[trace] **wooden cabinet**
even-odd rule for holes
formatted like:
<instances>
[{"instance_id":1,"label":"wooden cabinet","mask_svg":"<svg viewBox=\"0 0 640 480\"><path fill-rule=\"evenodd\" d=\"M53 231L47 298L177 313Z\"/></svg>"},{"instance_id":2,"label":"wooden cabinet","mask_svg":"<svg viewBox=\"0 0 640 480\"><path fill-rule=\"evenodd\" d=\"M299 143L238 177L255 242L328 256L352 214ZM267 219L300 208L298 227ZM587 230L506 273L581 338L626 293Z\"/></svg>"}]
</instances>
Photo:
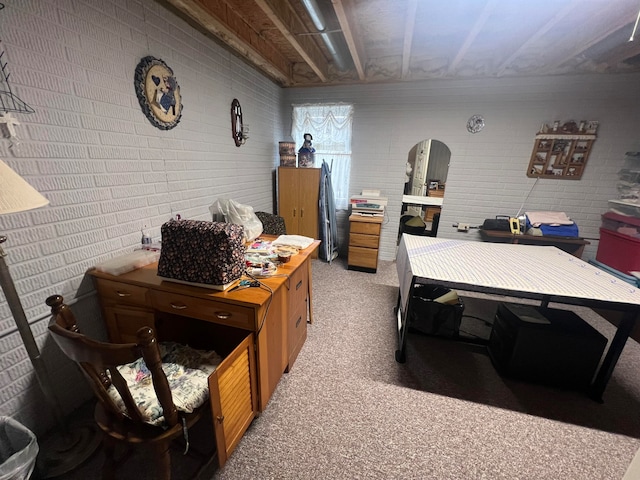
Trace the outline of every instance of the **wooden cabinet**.
<instances>
[{"instance_id":1,"label":"wooden cabinet","mask_svg":"<svg viewBox=\"0 0 640 480\"><path fill-rule=\"evenodd\" d=\"M287 234L295 234L317 239L319 235L318 230L320 168L306 168L278 167L278 214L284 218Z\"/></svg>"},{"instance_id":2,"label":"wooden cabinet","mask_svg":"<svg viewBox=\"0 0 640 480\"><path fill-rule=\"evenodd\" d=\"M349 218L350 230L349 235L348 258L348 268L354 270L359 270L374 273L377 271L378 255L381 227L383 217L352 215Z\"/></svg>"},{"instance_id":3,"label":"wooden cabinet","mask_svg":"<svg viewBox=\"0 0 640 480\"><path fill-rule=\"evenodd\" d=\"M596 138L597 122L590 122L586 127L582 121L579 128L574 122L567 122L560 128L557 121L552 128L544 124L541 132L536 135L534 146L527 172L528 177L538 178L580 179L583 173L593 145Z\"/></svg>"}]
</instances>

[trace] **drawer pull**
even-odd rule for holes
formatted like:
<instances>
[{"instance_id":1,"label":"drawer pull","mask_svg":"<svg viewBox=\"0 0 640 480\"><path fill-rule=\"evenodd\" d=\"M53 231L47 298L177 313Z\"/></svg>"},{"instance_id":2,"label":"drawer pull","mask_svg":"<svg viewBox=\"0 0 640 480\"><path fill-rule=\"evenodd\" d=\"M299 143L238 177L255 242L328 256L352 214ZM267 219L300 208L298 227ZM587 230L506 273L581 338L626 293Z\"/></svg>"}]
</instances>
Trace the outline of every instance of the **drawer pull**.
<instances>
[{"instance_id":1,"label":"drawer pull","mask_svg":"<svg viewBox=\"0 0 640 480\"><path fill-rule=\"evenodd\" d=\"M218 312L216 313L216 317L220 319L225 320L229 319L232 315L231 313L222 311L224 312Z\"/></svg>"},{"instance_id":2,"label":"drawer pull","mask_svg":"<svg viewBox=\"0 0 640 480\"><path fill-rule=\"evenodd\" d=\"M301 279L296 286L296 290L298 290L302 285L303 281Z\"/></svg>"},{"instance_id":3,"label":"drawer pull","mask_svg":"<svg viewBox=\"0 0 640 480\"><path fill-rule=\"evenodd\" d=\"M217 416L216 418L218 422L219 423L223 423L225 417L223 416L225 415L220 415L222 416Z\"/></svg>"},{"instance_id":4,"label":"drawer pull","mask_svg":"<svg viewBox=\"0 0 640 480\"><path fill-rule=\"evenodd\" d=\"M298 327L302 319L301 315L296 322L296 328Z\"/></svg>"},{"instance_id":5,"label":"drawer pull","mask_svg":"<svg viewBox=\"0 0 640 480\"><path fill-rule=\"evenodd\" d=\"M171 307L174 309L178 310L182 310L187 309L187 305L181 304L177 304L171 303Z\"/></svg>"},{"instance_id":6,"label":"drawer pull","mask_svg":"<svg viewBox=\"0 0 640 480\"><path fill-rule=\"evenodd\" d=\"M130 297L132 294L128 292L116 291L116 294L120 297Z\"/></svg>"}]
</instances>

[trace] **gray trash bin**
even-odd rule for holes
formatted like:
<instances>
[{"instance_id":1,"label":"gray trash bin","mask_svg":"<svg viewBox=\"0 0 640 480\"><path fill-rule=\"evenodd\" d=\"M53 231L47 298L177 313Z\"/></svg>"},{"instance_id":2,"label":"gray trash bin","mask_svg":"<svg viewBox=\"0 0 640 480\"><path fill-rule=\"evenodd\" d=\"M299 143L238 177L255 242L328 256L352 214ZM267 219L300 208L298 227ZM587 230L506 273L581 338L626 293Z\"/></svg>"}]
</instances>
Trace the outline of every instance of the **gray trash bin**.
<instances>
[{"instance_id":1,"label":"gray trash bin","mask_svg":"<svg viewBox=\"0 0 640 480\"><path fill-rule=\"evenodd\" d=\"M24 480L29 479L34 469L37 456L39 449L36 437L29 429L10 417L0 416L0 480Z\"/></svg>"}]
</instances>

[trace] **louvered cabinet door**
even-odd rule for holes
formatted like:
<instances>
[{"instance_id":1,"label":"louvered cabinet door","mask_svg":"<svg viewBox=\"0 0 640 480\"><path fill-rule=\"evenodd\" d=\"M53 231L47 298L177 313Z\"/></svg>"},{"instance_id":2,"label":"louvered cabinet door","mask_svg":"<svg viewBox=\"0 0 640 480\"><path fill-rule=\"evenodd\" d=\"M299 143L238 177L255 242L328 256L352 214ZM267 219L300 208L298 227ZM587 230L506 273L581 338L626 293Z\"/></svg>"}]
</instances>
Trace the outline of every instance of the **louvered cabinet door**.
<instances>
[{"instance_id":1,"label":"louvered cabinet door","mask_svg":"<svg viewBox=\"0 0 640 480\"><path fill-rule=\"evenodd\" d=\"M210 400L212 411L218 457L220 468L224 465L257 414L257 392L256 371L254 347L254 334L251 333L223 360L209 378Z\"/></svg>"}]
</instances>

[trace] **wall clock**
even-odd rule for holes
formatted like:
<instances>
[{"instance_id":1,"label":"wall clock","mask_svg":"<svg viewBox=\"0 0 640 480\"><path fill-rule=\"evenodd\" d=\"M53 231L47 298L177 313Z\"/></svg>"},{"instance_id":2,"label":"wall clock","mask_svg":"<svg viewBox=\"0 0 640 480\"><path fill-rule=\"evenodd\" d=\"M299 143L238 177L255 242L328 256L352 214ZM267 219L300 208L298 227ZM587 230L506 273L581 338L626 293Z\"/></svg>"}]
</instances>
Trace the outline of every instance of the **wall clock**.
<instances>
[{"instance_id":1,"label":"wall clock","mask_svg":"<svg viewBox=\"0 0 640 480\"><path fill-rule=\"evenodd\" d=\"M172 70L163 60L148 56L141 59L135 70L134 83L136 94L143 112L153 126L163 130L173 129L178 123L181 117L182 109L180 89Z\"/></svg>"},{"instance_id":2,"label":"wall clock","mask_svg":"<svg viewBox=\"0 0 640 480\"><path fill-rule=\"evenodd\" d=\"M484 118L480 115L474 115L469 118L467 125L467 129L470 133L474 133L474 134L479 132L484 128L485 124Z\"/></svg>"},{"instance_id":3,"label":"wall clock","mask_svg":"<svg viewBox=\"0 0 640 480\"><path fill-rule=\"evenodd\" d=\"M243 122L241 105L237 99L233 99L231 106L231 117L232 135L236 146L238 147L245 143L245 138L243 134Z\"/></svg>"}]
</instances>

